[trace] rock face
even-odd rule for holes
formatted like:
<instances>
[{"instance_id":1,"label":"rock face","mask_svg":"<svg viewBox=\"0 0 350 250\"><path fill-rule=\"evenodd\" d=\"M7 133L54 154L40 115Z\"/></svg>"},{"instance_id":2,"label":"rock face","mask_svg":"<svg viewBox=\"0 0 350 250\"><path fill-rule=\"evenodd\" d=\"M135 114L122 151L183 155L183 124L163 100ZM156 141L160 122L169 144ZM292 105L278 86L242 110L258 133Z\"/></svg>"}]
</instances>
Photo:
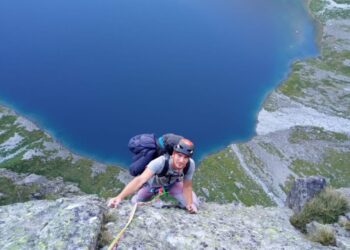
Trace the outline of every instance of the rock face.
<instances>
[{"instance_id":1,"label":"rock face","mask_svg":"<svg viewBox=\"0 0 350 250\"><path fill-rule=\"evenodd\" d=\"M318 193L325 188L326 184L326 182L325 178L318 176L311 176L309 177L296 179L294 183L290 192L289 192L287 197L286 204L289 208L293 209L294 212L299 213L307 201L308 201L312 198Z\"/></svg>"},{"instance_id":2,"label":"rock face","mask_svg":"<svg viewBox=\"0 0 350 250\"><path fill-rule=\"evenodd\" d=\"M183 210L174 208L164 209L159 209L149 206L145 206L139 207L133 220L118 245L118 249L329 249L317 243L310 242L289 223L289 218L292 210L280 208L247 207L230 204L220 205L212 203L205 203L200 207L200 211L197 215L190 214ZM110 221L104 227L103 236L106 240L105 244L109 243L116 236L126 223L132 207L129 203L124 204L117 209L109 210L109 215ZM107 249L106 245L103 249Z\"/></svg>"},{"instance_id":3,"label":"rock face","mask_svg":"<svg viewBox=\"0 0 350 250\"><path fill-rule=\"evenodd\" d=\"M94 196L83 196L72 198L64 198L53 201L31 201L24 203L19 203L0 207L0 241L1 249L95 249L103 217L103 202Z\"/></svg>"},{"instance_id":4,"label":"rock face","mask_svg":"<svg viewBox=\"0 0 350 250\"><path fill-rule=\"evenodd\" d=\"M151 204L138 207L132 222L119 242L118 249L253 249L337 249L332 247L326 247L310 241L289 223L289 219L292 213L290 209L274 207L266 208L259 206L247 207L235 204L202 203L198 214L189 214L185 210L173 207L167 208L160 208ZM134 206L125 200L117 209L107 209L104 201L94 196L78 196L73 198L61 198L55 201L32 201L3 206L0 207L0 248L5 250L16 249L102 249L106 250L111 242L125 225ZM347 246L349 233L338 225L333 226L340 247Z\"/></svg>"}]
</instances>

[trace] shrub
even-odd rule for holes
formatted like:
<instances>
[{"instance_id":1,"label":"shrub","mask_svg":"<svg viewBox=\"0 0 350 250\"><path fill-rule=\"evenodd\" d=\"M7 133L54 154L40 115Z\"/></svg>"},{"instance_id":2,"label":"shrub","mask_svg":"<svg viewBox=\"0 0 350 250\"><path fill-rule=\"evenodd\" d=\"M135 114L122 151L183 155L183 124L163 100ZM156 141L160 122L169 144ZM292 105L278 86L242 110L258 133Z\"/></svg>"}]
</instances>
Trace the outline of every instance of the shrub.
<instances>
[{"instance_id":1,"label":"shrub","mask_svg":"<svg viewBox=\"0 0 350 250\"><path fill-rule=\"evenodd\" d=\"M319 225L316 230L308 235L309 239L315 242L321 243L321 244L326 246L331 245L335 245L336 243L336 239L335 234L332 228L328 226L324 225Z\"/></svg>"},{"instance_id":2,"label":"shrub","mask_svg":"<svg viewBox=\"0 0 350 250\"><path fill-rule=\"evenodd\" d=\"M306 225L312 221L316 221L322 223L332 223L337 222L339 215L343 214L349 210L349 206L348 202L344 196L332 189L327 188L322 191L312 199L308 202L304 206L300 213L293 215L290 219L291 224L305 233L306 231Z\"/></svg>"}]
</instances>

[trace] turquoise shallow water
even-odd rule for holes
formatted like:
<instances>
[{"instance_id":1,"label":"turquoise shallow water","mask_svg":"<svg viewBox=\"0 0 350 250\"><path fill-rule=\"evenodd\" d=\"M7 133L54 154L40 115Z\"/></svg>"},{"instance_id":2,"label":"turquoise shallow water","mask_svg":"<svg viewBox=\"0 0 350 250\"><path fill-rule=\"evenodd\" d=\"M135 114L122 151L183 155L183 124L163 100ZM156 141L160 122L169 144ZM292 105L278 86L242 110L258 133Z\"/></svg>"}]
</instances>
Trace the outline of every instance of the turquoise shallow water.
<instances>
[{"instance_id":1,"label":"turquoise shallow water","mask_svg":"<svg viewBox=\"0 0 350 250\"><path fill-rule=\"evenodd\" d=\"M263 99L286 75L292 60L317 54L315 42L315 28L300 0L234 1L187 0L171 1L156 0L144 1L139 0L101 1L38 0L27 2L13 0L0 2L0 99L27 116L49 131L65 145L77 152L104 161L128 164L130 155L126 146L129 138L137 133L152 132L158 135L168 132L182 134L193 140L197 147L197 159L234 141L245 140L254 135L255 119Z\"/></svg>"}]
</instances>

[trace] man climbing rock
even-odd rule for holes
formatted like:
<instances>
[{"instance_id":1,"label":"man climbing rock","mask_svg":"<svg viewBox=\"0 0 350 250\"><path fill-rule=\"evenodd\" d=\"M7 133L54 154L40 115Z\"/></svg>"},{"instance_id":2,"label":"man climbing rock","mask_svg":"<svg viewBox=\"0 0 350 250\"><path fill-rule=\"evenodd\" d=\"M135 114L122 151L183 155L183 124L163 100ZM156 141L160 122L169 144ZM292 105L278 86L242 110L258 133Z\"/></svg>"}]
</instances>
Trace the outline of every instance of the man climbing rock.
<instances>
[{"instance_id":1,"label":"man climbing rock","mask_svg":"<svg viewBox=\"0 0 350 250\"><path fill-rule=\"evenodd\" d=\"M195 168L195 163L192 157L194 149L194 145L189 139L182 138L174 147L171 155L162 155L151 161L143 172L126 185L124 189L115 197L108 202L108 207L115 207L127 196L136 192L132 199L132 203L148 201L157 194L160 189L164 189L179 202L179 206L186 208L191 213L197 213L198 201L197 197L192 189L192 179Z\"/></svg>"}]
</instances>

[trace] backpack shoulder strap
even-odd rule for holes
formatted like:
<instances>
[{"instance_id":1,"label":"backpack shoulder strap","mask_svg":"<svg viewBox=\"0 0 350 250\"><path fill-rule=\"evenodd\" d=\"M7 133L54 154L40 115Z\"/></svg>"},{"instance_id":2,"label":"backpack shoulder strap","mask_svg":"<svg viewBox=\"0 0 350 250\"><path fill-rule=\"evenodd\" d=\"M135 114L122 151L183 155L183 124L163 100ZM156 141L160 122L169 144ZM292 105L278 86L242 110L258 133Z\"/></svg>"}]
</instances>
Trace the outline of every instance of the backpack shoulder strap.
<instances>
[{"instance_id":1,"label":"backpack shoulder strap","mask_svg":"<svg viewBox=\"0 0 350 250\"><path fill-rule=\"evenodd\" d=\"M165 157L165 161L163 169L161 173L157 175L160 177L162 177L166 175L168 171L169 167L169 157Z\"/></svg>"},{"instance_id":2,"label":"backpack shoulder strap","mask_svg":"<svg viewBox=\"0 0 350 250\"><path fill-rule=\"evenodd\" d=\"M166 176L167 173L169 169L169 157L166 157L163 169L161 173L157 175L160 177ZM190 160L189 160L186 165L183 171L183 174L186 175L190 168L191 163Z\"/></svg>"},{"instance_id":3,"label":"backpack shoulder strap","mask_svg":"<svg viewBox=\"0 0 350 250\"><path fill-rule=\"evenodd\" d=\"M186 166L183 171L184 175L186 175L190 168L191 163L190 158L189 160L186 165Z\"/></svg>"}]
</instances>

